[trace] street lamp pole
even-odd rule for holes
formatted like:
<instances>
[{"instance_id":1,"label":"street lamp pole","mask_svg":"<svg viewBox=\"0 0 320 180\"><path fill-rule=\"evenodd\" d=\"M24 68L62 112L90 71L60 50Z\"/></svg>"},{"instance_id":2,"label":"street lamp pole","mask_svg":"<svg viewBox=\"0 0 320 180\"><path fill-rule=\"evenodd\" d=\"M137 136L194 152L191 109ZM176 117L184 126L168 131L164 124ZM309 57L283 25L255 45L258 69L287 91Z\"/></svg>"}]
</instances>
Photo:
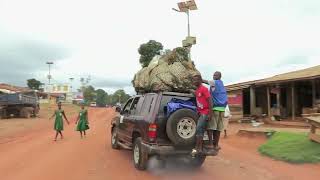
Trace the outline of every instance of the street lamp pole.
<instances>
[{"instance_id":1,"label":"street lamp pole","mask_svg":"<svg viewBox=\"0 0 320 180\"><path fill-rule=\"evenodd\" d=\"M177 8L173 8L171 9L177 12L184 13L186 13L187 17L187 36L189 37L191 33L190 32L190 14L189 9L183 11L179 10L175 9Z\"/></svg>"},{"instance_id":2,"label":"street lamp pole","mask_svg":"<svg viewBox=\"0 0 320 180\"><path fill-rule=\"evenodd\" d=\"M52 77L51 74L51 65L55 64L52 62L46 62L46 63L49 67L48 82L49 80L48 89L48 105L49 103L48 109L52 108L50 107L51 105L51 93L50 95L51 91L51 81L50 81Z\"/></svg>"},{"instance_id":3,"label":"street lamp pole","mask_svg":"<svg viewBox=\"0 0 320 180\"><path fill-rule=\"evenodd\" d=\"M73 96L74 98L73 93L73 88L72 83L74 79L75 78L70 77L72 78L69 78L70 82L70 93L71 97L70 98L72 103L73 99Z\"/></svg>"},{"instance_id":4,"label":"street lamp pole","mask_svg":"<svg viewBox=\"0 0 320 180\"><path fill-rule=\"evenodd\" d=\"M187 10L186 15L187 13L188 23L188 37L190 37L190 21L189 10Z\"/></svg>"},{"instance_id":5,"label":"street lamp pole","mask_svg":"<svg viewBox=\"0 0 320 180\"><path fill-rule=\"evenodd\" d=\"M183 47L187 48L188 50L189 60L191 60L191 48L196 42L195 43L196 38L195 37L191 37L190 18L190 11L198 9L196 4L194 0L188 0L190 1L183 2L179 2L178 4L179 10L174 8L171 9L177 12L184 13L188 14L187 15L187 28L188 32L187 37L184 41L183 39Z\"/></svg>"},{"instance_id":6,"label":"street lamp pole","mask_svg":"<svg viewBox=\"0 0 320 180\"><path fill-rule=\"evenodd\" d=\"M52 62L46 62L46 63L49 67L49 72L48 76L49 84L48 84L49 86L51 82L50 81L52 77L51 74L51 65L55 64Z\"/></svg>"}]
</instances>

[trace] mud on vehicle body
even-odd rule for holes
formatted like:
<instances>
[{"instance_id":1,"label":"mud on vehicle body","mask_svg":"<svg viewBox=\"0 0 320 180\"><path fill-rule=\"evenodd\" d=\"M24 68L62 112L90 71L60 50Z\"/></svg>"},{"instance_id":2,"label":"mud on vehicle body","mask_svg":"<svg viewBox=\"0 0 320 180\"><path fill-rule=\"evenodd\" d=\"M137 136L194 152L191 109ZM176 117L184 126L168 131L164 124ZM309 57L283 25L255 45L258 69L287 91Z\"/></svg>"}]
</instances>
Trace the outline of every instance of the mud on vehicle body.
<instances>
[{"instance_id":1,"label":"mud on vehicle body","mask_svg":"<svg viewBox=\"0 0 320 180\"><path fill-rule=\"evenodd\" d=\"M196 167L200 167L206 159L206 155L200 155L192 158L190 154L193 147L195 147L195 141L196 127L198 116L195 111L188 109L179 109L167 117L167 105L173 98L178 99L195 101L195 97L190 94L167 92L161 93L150 93L142 95L137 95L128 100L122 109L118 109L119 115L113 119L111 129L112 136L111 137L112 148L117 149L123 148L132 150L132 155L134 164L137 169L142 170L146 169L148 160L151 156L155 156L159 159L164 160L168 157L173 156L179 156L190 159L190 165Z\"/></svg>"}]
</instances>

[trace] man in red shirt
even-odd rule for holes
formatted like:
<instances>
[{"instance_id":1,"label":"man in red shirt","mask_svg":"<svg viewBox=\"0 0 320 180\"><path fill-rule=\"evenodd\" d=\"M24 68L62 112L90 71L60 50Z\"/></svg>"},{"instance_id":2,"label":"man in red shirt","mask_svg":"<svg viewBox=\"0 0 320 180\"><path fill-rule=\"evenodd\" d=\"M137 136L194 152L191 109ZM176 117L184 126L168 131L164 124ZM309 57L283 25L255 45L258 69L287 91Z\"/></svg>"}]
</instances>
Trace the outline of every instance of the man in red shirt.
<instances>
[{"instance_id":1,"label":"man in red shirt","mask_svg":"<svg viewBox=\"0 0 320 180\"><path fill-rule=\"evenodd\" d=\"M197 125L196 138L196 145L195 149L192 150L192 154L195 154L202 153L203 149L203 139L204 133L206 130L208 121L211 120L212 116L212 99L209 92L208 88L202 85L202 79L201 75L195 75L193 78L193 84L198 88L195 92L196 99L197 103L197 110L200 116L199 117Z\"/></svg>"}]
</instances>

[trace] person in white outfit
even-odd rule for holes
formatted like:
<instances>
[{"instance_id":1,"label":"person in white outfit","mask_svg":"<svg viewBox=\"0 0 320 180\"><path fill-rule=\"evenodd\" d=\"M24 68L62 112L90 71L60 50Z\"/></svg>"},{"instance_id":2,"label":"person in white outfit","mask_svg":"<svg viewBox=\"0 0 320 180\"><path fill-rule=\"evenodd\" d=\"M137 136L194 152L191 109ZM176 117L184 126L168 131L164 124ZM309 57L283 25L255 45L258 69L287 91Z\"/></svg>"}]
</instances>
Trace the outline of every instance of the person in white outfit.
<instances>
[{"instance_id":1,"label":"person in white outfit","mask_svg":"<svg viewBox=\"0 0 320 180\"><path fill-rule=\"evenodd\" d=\"M223 121L224 127L224 138L227 138L227 128L229 123L229 119L230 120L232 116L228 105L227 105L225 109Z\"/></svg>"}]
</instances>

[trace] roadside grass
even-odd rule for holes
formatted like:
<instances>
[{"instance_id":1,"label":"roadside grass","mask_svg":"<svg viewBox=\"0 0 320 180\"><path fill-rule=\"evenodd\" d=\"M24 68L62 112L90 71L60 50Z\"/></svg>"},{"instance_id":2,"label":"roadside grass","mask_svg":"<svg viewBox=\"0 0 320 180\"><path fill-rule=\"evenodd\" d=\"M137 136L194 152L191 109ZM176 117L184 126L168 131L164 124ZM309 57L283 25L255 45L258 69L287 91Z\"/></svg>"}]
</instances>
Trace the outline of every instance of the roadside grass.
<instances>
[{"instance_id":1,"label":"roadside grass","mask_svg":"<svg viewBox=\"0 0 320 180\"><path fill-rule=\"evenodd\" d=\"M320 163L320 144L310 141L307 134L303 133L280 132L275 132L273 136L268 140L268 142L260 146L258 150L262 154L270 157L277 160L286 161L286 162L299 164L306 163Z\"/></svg>"}]
</instances>

